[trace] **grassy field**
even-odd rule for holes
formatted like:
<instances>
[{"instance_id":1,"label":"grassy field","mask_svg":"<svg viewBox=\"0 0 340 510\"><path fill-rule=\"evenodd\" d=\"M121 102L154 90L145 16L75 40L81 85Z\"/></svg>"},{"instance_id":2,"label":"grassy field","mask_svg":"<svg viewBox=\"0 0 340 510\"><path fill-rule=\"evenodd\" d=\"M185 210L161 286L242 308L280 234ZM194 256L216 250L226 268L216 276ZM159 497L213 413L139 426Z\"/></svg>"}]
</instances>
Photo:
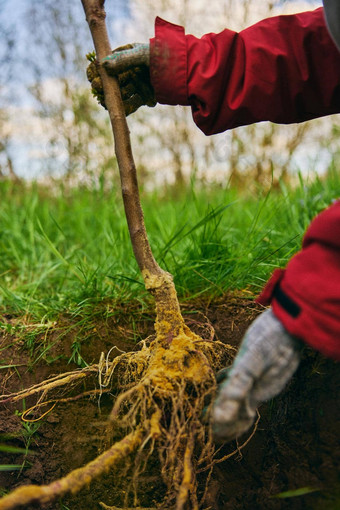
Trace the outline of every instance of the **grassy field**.
<instances>
[{"instance_id":1,"label":"grassy field","mask_svg":"<svg viewBox=\"0 0 340 510\"><path fill-rule=\"evenodd\" d=\"M107 303L117 302L121 306L137 300L145 310L151 301L145 289L131 249L119 190L107 191L82 187L67 189L60 184L51 190L34 185L18 185L11 182L0 182L0 305L2 313L38 325L32 334L33 340L37 330L66 314L80 324L90 326L95 314L115 313L115 307L107 308ZM161 266L173 274L179 295L182 300L204 295L213 297L234 289L245 290L250 298L259 291L275 267L284 266L294 252L299 249L303 234L313 216L339 196L340 178L336 172L330 172L326 179L303 182L293 189L283 186L279 189L253 194L218 188L188 189L179 193L156 192L142 195L146 224L154 254ZM6 331L12 327L8 321L0 321L0 327Z\"/></svg>"},{"instance_id":2,"label":"grassy field","mask_svg":"<svg viewBox=\"0 0 340 510\"><path fill-rule=\"evenodd\" d=\"M125 302L133 298L145 298L142 279L133 256L119 192L84 188L64 189L61 185L52 191L36 186L20 186L3 181L0 185L0 214L0 304L2 312L17 315L30 315L39 321L51 319L66 310L71 311L109 298ZM243 194L231 189L212 188L201 190L189 189L181 193L167 195L157 192L141 196L149 238L157 261L174 276L179 295L183 298L204 293L211 295L221 294L231 289L248 289L253 293L258 292L274 268L285 264L292 254L299 249L304 231L313 217L340 195L340 176L332 171L326 179L300 183L294 190L286 187L255 195Z\"/></svg>"},{"instance_id":3,"label":"grassy field","mask_svg":"<svg viewBox=\"0 0 340 510\"><path fill-rule=\"evenodd\" d=\"M29 387L59 373L98 363L101 353L107 353L107 361L114 347L120 353L132 350L138 340L146 338L151 332L153 308L152 299L145 290L131 248L119 191L80 187L68 188L60 184L52 189L37 186L0 182L0 261L0 374L6 392ZM340 176L331 171L326 179L301 182L294 188L285 187L252 194L231 189L211 188L143 194L142 198L147 228L156 259L173 274L186 319L196 327L212 325L220 340L237 347L247 327L259 311L244 298L252 299L260 290L275 267L284 265L300 247L303 234L312 218L339 196ZM333 480L336 476L336 434L332 435L336 397L333 391L336 367L309 354L290 387L290 393L262 407L261 429L242 463L233 462L215 497L228 502L236 488L243 505L260 508L273 498L304 498L306 508L338 508L338 489ZM38 484L54 480L61 465L64 474L92 460L96 436L102 449L103 418L100 398L89 397L92 381L83 385L85 400L78 399L78 390L68 398L73 386L63 388L40 409L39 405L48 396L40 394L36 410L31 400L24 398L16 410L3 408L0 418L0 448L3 458L0 464L0 496L7 494L18 482L31 483L31 472ZM60 509L95 508L105 493L118 498L120 487L115 478L113 483L101 480L98 488L66 502L60 502ZM106 403L109 414L112 410L111 393ZM142 494L149 507L149 491ZM280 470L276 469L280 451Z\"/></svg>"}]
</instances>

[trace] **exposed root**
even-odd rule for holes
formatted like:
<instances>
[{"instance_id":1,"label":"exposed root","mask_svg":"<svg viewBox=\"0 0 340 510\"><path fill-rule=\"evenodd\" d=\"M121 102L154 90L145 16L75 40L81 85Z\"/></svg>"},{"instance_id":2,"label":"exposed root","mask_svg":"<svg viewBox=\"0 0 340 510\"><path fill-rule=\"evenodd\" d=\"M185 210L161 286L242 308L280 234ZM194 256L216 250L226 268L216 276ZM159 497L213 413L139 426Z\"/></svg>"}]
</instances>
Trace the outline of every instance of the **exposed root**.
<instances>
[{"instance_id":1,"label":"exposed root","mask_svg":"<svg viewBox=\"0 0 340 510\"><path fill-rule=\"evenodd\" d=\"M147 439L142 447L143 453L136 459L134 469L136 482L139 475L147 469L148 461L154 449L158 452L163 480L166 487L166 496L161 508L183 510L190 500L190 507L194 510L199 509L196 474L197 466L209 466L213 461L215 450L210 427L202 424L203 409L208 406L208 412L215 395L216 387L214 372L231 361L235 349L218 342L204 341L184 326L181 332L169 342L157 339L137 353L130 353L129 364L125 368L128 374L138 373L138 382L119 395L115 403L110 416L113 439L119 428L136 427L140 423L147 423L146 435ZM109 378L114 370L118 370L119 361L116 357L107 375ZM135 483L134 490L134 504L138 505L138 491Z\"/></svg>"},{"instance_id":2,"label":"exposed root","mask_svg":"<svg viewBox=\"0 0 340 510\"><path fill-rule=\"evenodd\" d=\"M103 502L99 502L100 506L105 510L122 510L121 508L114 506L109 506L103 503ZM157 509L153 507L153 508L140 507L126 508L125 506L124 510L157 510Z\"/></svg>"},{"instance_id":3,"label":"exposed root","mask_svg":"<svg viewBox=\"0 0 340 510\"><path fill-rule=\"evenodd\" d=\"M194 498L194 503L191 508L194 510L198 510L198 503L195 491L193 490L194 474L192 465L192 461L194 446L191 440L187 445L185 451L183 461L183 468L182 481L178 492L176 508L178 510L183 510L184 506L188 499L188 495L191 494Z\"/></svg>"},{"instance_id":4,"label":"exposed root","mask_svg":"<svg viewBox=\"0 0 340 510\"><path fill-rule=\"evenodd\" d=\"M96 371L100 387L96 392L120 391L109 418L108 437L113 446L86 466L47 486L27 486L18 489L0 501L0 510L9 510L35 502L45 503L70 492L74 494L131 452L135 451L133 463L129 457L124 461L127 466L130 462L131 482L125 494L124 507L140 508L138 497L139 477L148 469L149 461L158 462L164 486L164 498L159 508L182 510L188 508L198 510L205 494L204 487L199 498L198 490L197 473L208 473L204 476L209 480L213 466L218 461L210 426L201 422L204 409L209 413L217 388L214 373L232 361L235 349L216 341L204 340L195 334L182 323L177 335L168 339L169 331L164 321L158 328L158 336L149 343L142 342L139 351L121 354L111 361L103 356L100 363L82 371L72 372L40 384L10 397L12 401L35 393L42 392L37 408L42 407L42 398L64 385L71 384ZM235 454L240 450L236 450L228 456ZM158 460L154 459L157 452Z\"/></svg>"},{"instance_id":5,"label":"exposed root","mask_svg":"<svg viewBox=\"0 0 340 510\"><path fill-rule=\"evenodd\" d=\"M79 370L73 371L56 376L35 385L27 389L18 392L0 396L0 403L3 404L19 401L35 394L43 392L46 394L51 391L62 386L67 386L68 390L72 384L92 375L98 373L98 364Z\"/></svg>"},{"instance_id":6,"label":"exposed root","mask_svg":"<svg viewBox=\"0 0 340 510\"><path fill-rule=\"evenodd\" d=\"M22 421L31 423L39 421L49 414L54 409L57 404L69 402L79 400L79 399L97 395L100 397L104 392L106 393L111 390L98 390L94 390L86 391L74 396L63 398L54 399L46 401L42 401L37 403L33 406L25 410L21 415ZM28 418L29 415L34 414L40 409L47 406L47 405L51 405L49 409L41 414L37 417Z\"/></svg>"},{"instance_id":7,"label":"exposed root","mask_svg":"<svg viewBox=\"0 0 340 510\"><path fill-rule=\"evenodd\" d=\"M138 428L95 459L84 467L74 470L66 476L48 485L41 486L33 485L22 486L16 489L11 493L0 500L0 510L10 510L21 507L25 508L30 504L35 503L46 504L69 493L75 494L84 487L89 485L93 480L102 474L109 471L115 464L135 450L142 441L143 435L142 429Z\"/></svg>"}]
</instances>

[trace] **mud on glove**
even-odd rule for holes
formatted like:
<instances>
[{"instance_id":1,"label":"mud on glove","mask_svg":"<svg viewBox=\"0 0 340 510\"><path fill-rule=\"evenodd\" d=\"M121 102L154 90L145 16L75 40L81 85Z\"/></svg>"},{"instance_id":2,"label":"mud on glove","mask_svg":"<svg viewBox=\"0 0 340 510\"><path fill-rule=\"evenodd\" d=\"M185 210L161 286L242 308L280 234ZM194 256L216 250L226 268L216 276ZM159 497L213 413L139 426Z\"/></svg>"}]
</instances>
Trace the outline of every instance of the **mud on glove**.
<instances>
[{"instance_id":1,"label":"mud on glove","mask_svg":"<svg viewBox=\"0 0 340 510\"><path fill-rule=\"evenodd\" d=\"M218 394L212 409L212 424L215 441L222 442L232 440L244 433L253 423L256 416L256 410L259 405L280 393L298 367L300 360L300 343L286 331L270 308L260 315L251 325L245 335L238 353L231 368L223 371L217 378L225 380L220 383Z\"/></svg>"},{"instance_id":2,"label":"mud on glove","mask_svg":"<svg viewBox=\"0 0 340 510\"><path fill-rule=\"evenodd\" d=\"M150 81L149 65L150 59L150 44L145 44L136 43L123 46L116 49L99 63L95 59L95 55L91 54L87 57L91 62L87 69L87 77L91 84L93 95L97 98L99 103L106 108L102 84L98 70L98 66L101 64L109 74L117 77L121 91L126 117L136 111L140 106L145 105L152 107L156 105L153 88Z\"/></svg>"}]
</instances>

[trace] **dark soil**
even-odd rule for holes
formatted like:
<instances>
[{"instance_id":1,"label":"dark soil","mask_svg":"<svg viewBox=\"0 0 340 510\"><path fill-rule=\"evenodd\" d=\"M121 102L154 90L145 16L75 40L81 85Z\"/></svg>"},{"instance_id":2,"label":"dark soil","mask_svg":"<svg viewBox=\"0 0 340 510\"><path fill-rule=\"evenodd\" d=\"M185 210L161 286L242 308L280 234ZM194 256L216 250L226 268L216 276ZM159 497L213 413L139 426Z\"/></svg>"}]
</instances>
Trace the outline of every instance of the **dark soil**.
<instances>
[{"instance_id":1,"label":"dark soil","mask_svg":"<svg viewBox=\"0 0 340 510\"><path fill-rule=\"evenodd\" d=\"M209 504L211 510L301 509L322 510L340 510L339 455L339 376L337 364L306 348L303 360L291 383L279 397L261 407L261 419L255 436L239 454L216 466L209 488ZM0 443L24 448L30 439L28 456L1 453L1 464L25 464L23 471L0 472L0 489L2 494L22 484L46 484L95 458L105 447L105 420L112 407L110 396L103 396L99 407L97 400L87 398L57 405L47 417L25 429L16 410L23 411L23 403L0 408ZM188 325L198 332L209 321L213 326L218 340L238 346L247 327L260 311L259 307L241 297L232 296L217 299L211 302L187 303L183 308ZM41 361L30 367L28 353L19 343L7 337L2 339L0 365L23 364L15 369L1 370L1 392L12 391L29 386L54 374L72 370L76 366L66 363L73 339L69 336L54 347L53 356L60 359L50 364ZM136 330L131 327L127 309L125 321L99 323L93 334L82 346L81 354L88 363L98 362L101 353L116 345L121 349L130 350L135 348ZM119 505L119 495L115 473L109 473L76 496L65 498L48 509L93 510L100 508L99 501L109 505ZM141 504L146 507L155 507L162 491L158 473L153 469L142 478ZM142 339L152 332L152 321L147 318L138 323L138 335ZM282 493L305 489L300 496L291 492L290 497ZM234 443L225 446L225 452L235 450ZM33 400L25 402L26 407L34 404Z\"/></svg>"}]
</instances>

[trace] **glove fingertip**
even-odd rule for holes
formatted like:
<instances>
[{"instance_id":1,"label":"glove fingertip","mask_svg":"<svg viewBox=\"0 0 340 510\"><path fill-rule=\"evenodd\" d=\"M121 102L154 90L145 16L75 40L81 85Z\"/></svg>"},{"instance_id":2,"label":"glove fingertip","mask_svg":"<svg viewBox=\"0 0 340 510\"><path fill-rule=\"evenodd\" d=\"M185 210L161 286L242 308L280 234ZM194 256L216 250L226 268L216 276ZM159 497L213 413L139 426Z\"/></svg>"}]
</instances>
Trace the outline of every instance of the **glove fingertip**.
<instances>
[{"instance_id":1,"label":"glove fingertip","mask_svg":"<svg viewBox=\"0 0 340 510\"><path fill-rule=\"evenodd\" d=\"M217 384L219 384L223 382L228 378L230 371L231 367L225 367L217 372L215 376Z\"/></svg>"},{"instance_id":2,"label":"glove fingertip","mask_svg":"<svg viewBox=\"0 0 340 510\"><path fill-rule=\"evenodd\" d=\"M110 57L106 57L100 61L100 65L104 67L106 69L111 67L112 63L112 57L110 60Z\"/></svg>"}]
</instances>

